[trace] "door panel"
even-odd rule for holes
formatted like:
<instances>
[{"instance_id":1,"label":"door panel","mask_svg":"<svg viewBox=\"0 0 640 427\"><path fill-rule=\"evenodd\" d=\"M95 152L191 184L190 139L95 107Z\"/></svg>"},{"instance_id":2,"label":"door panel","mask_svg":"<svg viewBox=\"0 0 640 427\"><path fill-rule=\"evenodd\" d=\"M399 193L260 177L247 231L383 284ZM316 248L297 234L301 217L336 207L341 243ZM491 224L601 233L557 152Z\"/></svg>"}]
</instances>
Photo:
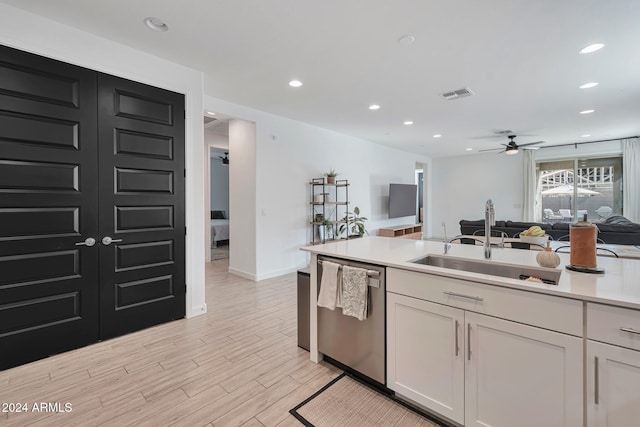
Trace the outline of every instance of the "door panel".
<instances>
[{"instance_id":1,"label":"door panel","mask_svg":"<svg viewBox=\"0 0 640 427\"><path fill-rule=\"evenodd\" d=\"M459 309L389 292L387 296L387 341L388 387L397 393L459 423L464 424L464 345L463 339L464 311Z\"/></svg>"},{"instance_id":2,"label":"door panel","mask_svg":"<svg viewBox=\"0 0 640 427\"><path fill-rule=\"evenodd\" d=\"M640 417L640 365L640 352L620 347L588 340L587 345L587 407L588 427L624 427L636 424Z\"/></svg>"},{"instance_id":3,"label":"door panel","mask_svg":"<svg viewBox=\"0 0 640 427\"><path fill-rule=\"evenodd\" d=\"M579 338L543 329L470 312L465 312L466 326L465 330L467 347L465 374L465 426L484 427L533 427L546 426L583 427L583 340Z\"/></svg>"},{"instance_id":4,"label":"door panel","mask_svg":"<svg viewBox=\"0 0 640 427\"><path fill-rule=\"evenodd\" d=\"M118 78L100 74L99 79L100 203L100 236L108 236L118 241L100 247L101 283L101 337L106 338L182 317L185 313L184 246L184 100L182 95Z\"/></svg>"},{"instance_id":5,"label":"door panel","mask_svg":"<svg viewBox=\"0 0 640 427\"><path fill-rule=\"evenodd\" d=\"M88 237L97 237L98 210L97 175L96 77L95 72L0 46L0 272L0 348L12 350L0 352L0 370L93 342L98 340L98 247L76 246Z\"/></svg>"}]
</instances>

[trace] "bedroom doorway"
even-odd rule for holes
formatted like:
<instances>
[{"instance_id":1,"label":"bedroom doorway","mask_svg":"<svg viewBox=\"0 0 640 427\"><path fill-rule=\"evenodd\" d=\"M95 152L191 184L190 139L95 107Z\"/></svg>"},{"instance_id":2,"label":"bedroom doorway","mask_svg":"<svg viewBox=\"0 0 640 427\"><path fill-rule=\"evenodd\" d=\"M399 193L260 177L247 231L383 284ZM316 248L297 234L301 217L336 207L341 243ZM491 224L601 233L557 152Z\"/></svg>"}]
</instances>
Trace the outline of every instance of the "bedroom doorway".
<instances>
[{"instance_id":1,"label":"bedroom doorway","mask_svg":"<svg viewBox=\"0 0 640 427\"><path fill-rule=\"evenodd\" d=\"M223 118L218 114L206 113L204 117L204 139L206 148L208 184L205 189L205 207L209 213L209 231L205 240L207 245L206 258L207 262L225 259L229 258L230 243L229 238L229 223L230 219L229 200L229 168L230 158L229 153L228 118Z\"/></svg>"}]
</instances>

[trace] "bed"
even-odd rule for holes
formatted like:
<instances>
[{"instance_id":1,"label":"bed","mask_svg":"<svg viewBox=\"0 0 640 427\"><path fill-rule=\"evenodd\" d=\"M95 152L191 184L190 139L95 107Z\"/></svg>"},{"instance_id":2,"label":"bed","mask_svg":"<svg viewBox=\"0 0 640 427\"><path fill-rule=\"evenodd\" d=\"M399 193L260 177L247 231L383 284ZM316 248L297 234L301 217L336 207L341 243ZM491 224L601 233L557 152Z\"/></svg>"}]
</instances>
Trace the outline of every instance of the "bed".
<instances>
[{"instance_id":1,"label":"bed","mask_svg":"<svg viewBox=\"0 0 640 427\"><path fill-rule=\"evenodd\" d=\"M229 219L225 218L225 211L211 211L211 244L213 248L217 247L217 243L220 241L227 240L229 239Z\"/></svg>"}]
</instances>

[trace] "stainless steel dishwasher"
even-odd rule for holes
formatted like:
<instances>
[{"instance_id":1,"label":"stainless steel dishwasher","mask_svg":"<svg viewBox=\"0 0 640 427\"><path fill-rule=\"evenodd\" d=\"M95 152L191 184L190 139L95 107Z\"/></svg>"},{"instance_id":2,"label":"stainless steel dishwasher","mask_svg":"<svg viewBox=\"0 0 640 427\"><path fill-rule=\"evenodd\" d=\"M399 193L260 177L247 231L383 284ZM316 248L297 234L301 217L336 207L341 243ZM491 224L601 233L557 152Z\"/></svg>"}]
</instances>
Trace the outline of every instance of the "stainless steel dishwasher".
<instances>
[{"instance_id":1,"label":"stainless steel dishwasher","mask_svg":"<svg viewBox=\"0 0 640 427\"><path fill-rule=\"evenodd\" d=\"M358 262L322 256L318 256L317 284L319 292L323 270L321 265L325 260L339 264L362 268L368 270L368 314L366 320L360 321L354 317L343 315L341 307L333 310L318 306L318 350L326 356L355 371L383 385L386 385L386 308L385 267Z\"/></svg>"}]
</instances>

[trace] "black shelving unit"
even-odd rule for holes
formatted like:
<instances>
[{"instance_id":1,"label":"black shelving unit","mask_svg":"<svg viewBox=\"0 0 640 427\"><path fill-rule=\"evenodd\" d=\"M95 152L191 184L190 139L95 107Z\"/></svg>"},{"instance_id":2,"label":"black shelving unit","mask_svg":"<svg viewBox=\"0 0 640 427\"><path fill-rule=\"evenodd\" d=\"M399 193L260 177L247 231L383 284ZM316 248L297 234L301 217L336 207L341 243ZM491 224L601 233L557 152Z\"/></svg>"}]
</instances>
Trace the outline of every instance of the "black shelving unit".
<instances>
[{"instance_id":1,"label":"black shelving unit","mask_svg":"<svg viewBox=\"0 0 640 427\"><path fill-rule=\"evenodd\" d=\"M311 227L311 244L314 245L342 239L348 239L348 235L341 237L338 236L338 229L341 224L346 222L344 219L348 210L349 200L349 184L348 180L336 180L334 184L329 184L324 177L312 179L310 183L311 187L311 196L310 207L311 219L310 223ZM331 229L327 228L327 225L331 225Z\"/></svg>"}]
</instances>

